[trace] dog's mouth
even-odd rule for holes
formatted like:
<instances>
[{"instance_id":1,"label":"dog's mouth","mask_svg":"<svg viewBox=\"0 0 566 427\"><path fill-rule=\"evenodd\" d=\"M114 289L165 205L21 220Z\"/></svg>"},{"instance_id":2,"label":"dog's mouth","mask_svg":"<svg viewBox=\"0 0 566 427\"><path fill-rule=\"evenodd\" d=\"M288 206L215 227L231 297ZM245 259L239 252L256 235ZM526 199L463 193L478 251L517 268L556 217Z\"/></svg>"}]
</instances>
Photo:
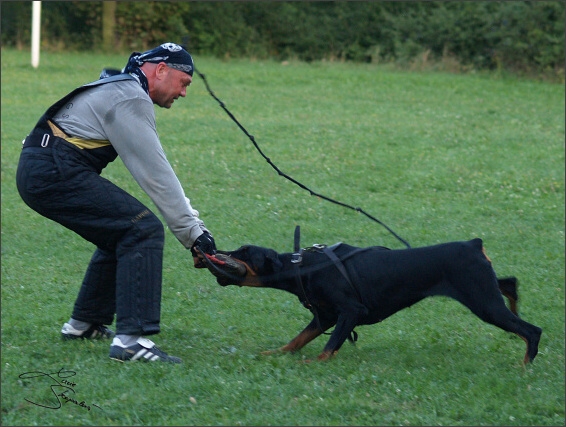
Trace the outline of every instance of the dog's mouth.
<instances>
[{"instance_id":1,"label":"dog's mouth","mask_svg":"<svg viewBox=\"0 0 566 427\"><path fill-rule=\"evenodd\" d=\"M205 261L208 269L217 279L218 284L222 286L234 285L245 286L246 278L250 275L255 277L255 274L248 264L229 255L220 252L214 255L205 254Z\"/></svg>"}]
</instances>

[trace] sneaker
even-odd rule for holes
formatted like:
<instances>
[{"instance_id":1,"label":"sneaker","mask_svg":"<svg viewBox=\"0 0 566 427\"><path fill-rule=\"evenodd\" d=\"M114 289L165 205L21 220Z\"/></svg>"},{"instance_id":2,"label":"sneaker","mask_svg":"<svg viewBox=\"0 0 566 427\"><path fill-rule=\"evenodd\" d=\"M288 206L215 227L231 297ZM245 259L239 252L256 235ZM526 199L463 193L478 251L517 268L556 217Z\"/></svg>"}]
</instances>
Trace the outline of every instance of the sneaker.
<instances>
[{"instance_id":1,"label":"sneaker","mask_svg":"<svg viewBox=\"0 0 566 427\"><path fill-rule=\"evenodd\" d=\"M119 338L115 337L110 348L110 358L121 362L138 360L146 362L151 362L158 361L174 363L180 363L183 361L179 357L170 356L166 353L158 348L151 340L141 337L137 340L136 344L127 347L123 345Z\"/></svg>"},{"instance_id":2,"label":"sneaker","mask_svg":"<svg viewBox=\"0 0 566 427\"><path fill-rule=\"evenodd\" d=\"M63 340L85 339L89 339L93 340L98 339L109 339L113 337L114 333L113 331L100 324L94 324L89 327L86 331L81 331L76 329L68 323L65 323L61 331L62 336Z\"/></svg>"}]
</instances>

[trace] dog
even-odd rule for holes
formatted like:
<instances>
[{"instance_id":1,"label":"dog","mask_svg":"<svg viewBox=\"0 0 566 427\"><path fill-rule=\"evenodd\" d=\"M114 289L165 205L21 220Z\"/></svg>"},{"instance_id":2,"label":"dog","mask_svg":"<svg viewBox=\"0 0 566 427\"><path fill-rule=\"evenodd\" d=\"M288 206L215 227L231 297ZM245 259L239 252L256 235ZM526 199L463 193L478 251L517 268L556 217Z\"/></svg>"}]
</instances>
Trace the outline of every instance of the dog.
<instances>
[{"instance_id":1,"label":"dog","mask_svg":"<svg viewBox=\"0 0 566 427\"><path fill-rule=\"evenodd\" d=\"M519 318L517 310L518 295L517 290L518 280L514 277L498 278L479 238L467 241L458 241L423 247L395 250L379 246L362 248L339 243L332 246L318 245L292 253L278 253L272 249L247 244L234 251L218 251L215 256L206 255L207 266L221 286L231 285L274 288L289 292L297 296L304 306L312 311L314 318L295 338L277 350L264 352L268 354L276 351L295 352L335 325L330 337L317 359L321 361L333 357L347 339L353 340L355 326L375 324L427 297L439 295L450 297L460 302L482 320L521 337L526 343L527 349L523 360L525 364L532 362L537 354L542 329ZM505 305L503 295L509 300L510 308Z\"/></svg>"}]
</instances>

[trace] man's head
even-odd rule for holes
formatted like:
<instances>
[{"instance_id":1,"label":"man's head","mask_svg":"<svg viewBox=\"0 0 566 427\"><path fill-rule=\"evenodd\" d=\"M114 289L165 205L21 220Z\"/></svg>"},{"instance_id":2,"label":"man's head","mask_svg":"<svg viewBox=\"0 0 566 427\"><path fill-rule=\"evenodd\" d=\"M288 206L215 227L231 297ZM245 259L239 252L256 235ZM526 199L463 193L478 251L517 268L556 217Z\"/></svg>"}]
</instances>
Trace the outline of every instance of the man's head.
<instances>
[{"instance_id":1,"label":"man's head","mask_svg":"<svg viewBox=\"0 0 566 427\"><path fill-rule=\"evenodd\" d=\"M173 43L166 43L143 53L133 52L123 72L131 72L136 67L142 70L147 79L149 95L153 102L163 108L170 108L174 101L180 96L186 97L186 88L191 84L194 68L193 60L190 54L181 46Z\"/></svg>"}]
</instances>

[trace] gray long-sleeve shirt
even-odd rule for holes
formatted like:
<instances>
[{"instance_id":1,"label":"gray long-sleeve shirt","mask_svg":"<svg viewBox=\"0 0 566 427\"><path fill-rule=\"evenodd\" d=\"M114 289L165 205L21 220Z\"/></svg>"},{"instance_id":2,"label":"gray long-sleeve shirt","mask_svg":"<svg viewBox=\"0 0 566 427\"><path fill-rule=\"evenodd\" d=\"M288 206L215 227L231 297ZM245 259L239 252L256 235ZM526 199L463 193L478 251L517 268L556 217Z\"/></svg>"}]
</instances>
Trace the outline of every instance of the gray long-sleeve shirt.
<instances>
[{"instance_id":1,"label":"gray long-sleeve shirt","mask_svg":"<svg viewBox=\"0 0 566 427\"><path fill-rule=\"evenodd\" d=\"M208 231L199 217L199 213L193 208L165 154L156 129L155 112L152 100L135 80L126 80L97 86L77 95L52 118L62 128L69 137L69 141L77 146L109 142L114 148L126 167L143 190L148 194L159 210L172 232L185 248L191 248L194 242L204 231Z\"/></svg>"}]
</instances>

